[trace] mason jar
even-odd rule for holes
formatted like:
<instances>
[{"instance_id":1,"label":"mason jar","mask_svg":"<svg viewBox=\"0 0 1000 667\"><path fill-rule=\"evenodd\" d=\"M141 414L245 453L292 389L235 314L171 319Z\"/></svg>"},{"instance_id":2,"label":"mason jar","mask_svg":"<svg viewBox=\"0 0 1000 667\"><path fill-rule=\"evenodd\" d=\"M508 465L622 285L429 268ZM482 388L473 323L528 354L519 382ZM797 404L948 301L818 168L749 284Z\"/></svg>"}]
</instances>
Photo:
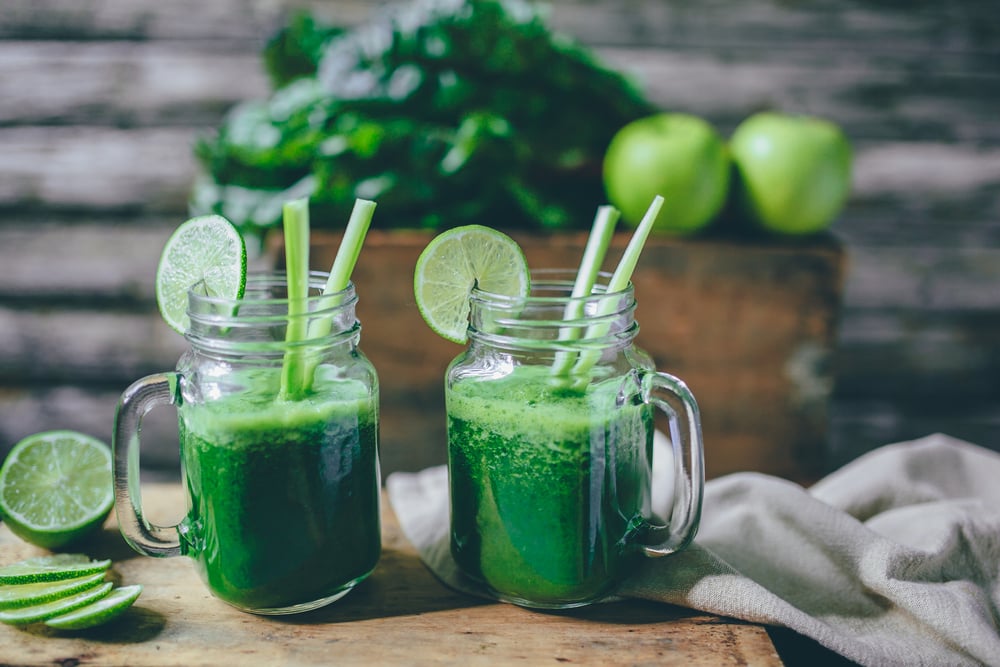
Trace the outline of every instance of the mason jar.
<instances>
[{"instance_id":1,"label":"mason jar","mask_svg":"<svg viewBox=\"0 0 1000 667\"><path fill-rule=\"evenodd\" d=\"M361 327L355 315L356 294L353 284L338 294L321 295L327 274L312 273L307 308L290 310L283 274L249 276L242 300L214 298L193 289L189 292L187 349L174 371L148 376L132 384L123 394L116 415L114 441L116 506L123 537L140 553L151 556L191 556L212 594L239 609L260 614L284 614L311 610L342 597L372 572L380 556L379 388L376 371L359 348ZM150 408L168 403L177 407L182 475L188 510L180 524L164 527L151 524L143 515L138 477L141 418ZM306 335L287 338L289 326L298 326Z\"/></svg>"},{"instance_id":2,"label":"mason jar","mask_svg":"<svg viewBox=\"0 0 1000 667\"><path fill-rule=\"evenodd\" d=\"M548 270L534 273L529 297L510 297L473 289L467 349L450 364L446 376L446 400L450 505L450 548L460 571L499 598L525 607L566 608L587 605L611 594L643 557L664 556L684 548L692 539L699 523L704 475L702 434L696 400L682 380L654 369L651 359L633 344L638 330L633 286L612 294L606 291L607 275L590 296L572 298L573 271ZM668 517L655 517L651 508L653 443L656 414L660 413L673 449L669 478L661 481L673 500Z\"/></svg>"}]
</instances>

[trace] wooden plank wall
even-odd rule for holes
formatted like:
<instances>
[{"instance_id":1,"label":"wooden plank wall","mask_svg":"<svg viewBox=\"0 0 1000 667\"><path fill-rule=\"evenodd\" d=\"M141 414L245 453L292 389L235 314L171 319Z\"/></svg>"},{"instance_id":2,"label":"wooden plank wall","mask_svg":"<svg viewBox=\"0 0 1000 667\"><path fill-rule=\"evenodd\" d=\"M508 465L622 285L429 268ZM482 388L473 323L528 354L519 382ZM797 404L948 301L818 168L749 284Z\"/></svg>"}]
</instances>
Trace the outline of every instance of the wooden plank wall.
<instances>
[{"instance_id":1,"label":"wooden plank wall","mask_svg":"<svg viewBox=\"0 0 1000 667\"><path fill-rule=\"evenodd\" d=\"M1000 14L995 0L911 0L701 0L553 0L551 25L593 46L607 61L634 74L661 107L702 114L727 134L747 114L767 106L828 116L844 126L857 149L853 199L835 229L849 252L829 447L831 466L884 443L942 430L1000 450L1000 61ZM233 103L267 94L258 52L294 0L0 0L0 455L27 433L50 428L76 428L108 439L117 395L135 377L172 367L184 343L158 320L152 294L153 275L160 248L172 229L186 217L185 199L196 170L190 147L198 133L210 130ZM162 444L144 451L144 464L153 472L177 467L172 415L152 415L144 434ZM316 11L345 25L366 20L376 2L313 0ZM420 448L383 451L385 470L414 469L435 462Z\"/></svg>"}]
</instances>

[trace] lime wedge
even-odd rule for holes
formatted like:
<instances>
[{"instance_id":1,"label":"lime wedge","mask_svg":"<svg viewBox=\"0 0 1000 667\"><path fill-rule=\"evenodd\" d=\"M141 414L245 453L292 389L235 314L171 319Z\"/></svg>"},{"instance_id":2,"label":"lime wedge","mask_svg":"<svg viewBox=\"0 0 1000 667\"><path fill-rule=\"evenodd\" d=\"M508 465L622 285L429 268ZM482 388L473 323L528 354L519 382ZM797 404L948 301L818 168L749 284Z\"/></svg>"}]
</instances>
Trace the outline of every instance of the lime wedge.
<instances>
[{"instance_id":1,"label":"lime wedge","mask_svg":"<svg viewBox=\"0 0 1000 667\"><path fill-rule=\"evenodd\" d=\"M80 630L103 624L119 616L134 603L141 593L143 589L142 585L131 585L118 588L94 602L78 608L73 611L47 619L45 624L55 628L69 630Z\"/></svg>"},{"instance_id":2,"label":"lime wedge","mask_svg":"<svg viewBox=\"0 0 1000 667\"><path fill-rule=\"evenodd\" d=\"M85 434L64 430L39 433L26 437L14 446L0 470L0 513L12 531L23 539L36 545L51 549L66 545L99 528L109 514L114 500L113 496L110 448L105 443Z\"/></svg>"},{"instance_id":3,"label":"lime wedge","mask_svg":"<svg viewBox=\"0 0 1000 667\"><path fill-rule=\"evenodd\" d=\"M45 603L17 609L0 610L0 622L16 625L27 624L45 620L74 610L87 605L100 599L107 595L113 587L112 582L107 582L97 587Z\"/></svg>"},{"instance_id":4,"label":"lime wedge","mask_svg":"<svg viewBox=\"0 0 1000 667\"><path fill-rule=\"evenodd\" d=\"M10 585L60 581L82 577L105 572L111 565L111 560L103 560L95 561L82 554L56 554L28 559L0 568L0 584Z\"/></svg>"},{"instance_id":5,"label":"lime wedge","mask_svg":"<svg viewBox=\"0 0 1000 667\"><path fill-rule=\"evenodd\" d=\"M207 215L189 219L180 225L169 238L162 252L156 275L156 298L162 316L170 327L183 334L189 326L187 311L189 289L200 284L208 296L230 299L242 298L246 284L247 260L245 241L235 226L223 217L216 215Z\"/></svg>"},{"instance_id":6,"label":"lime wedge","mask_svg":"<svg viewBox=\"0 0 1000 667\"><path fill-rule=\"evenodd\" d=\"M530 274L524 254L516 242L505 234L481 225L469 225L444 231L433 239L422 252L416 263L414 279L415 300L419 311L432 330L448 340L458 343L466 343L469 311L469 296L474 287L494 293L515 296L527 296L530 285Z\"/></svg>"},{"instance_id":7,"label":"lime wedge","mask_svg":"<svg viewBox=\"0 0 1000 667\"><path fill-rule=\"evenodd\" d=\"M83 591L98 585L104 580L104 571L92 575L52 582L33 583L14 585L0 585L0 610L18 608L47 602Z\"/></svg>"}]
</instances>

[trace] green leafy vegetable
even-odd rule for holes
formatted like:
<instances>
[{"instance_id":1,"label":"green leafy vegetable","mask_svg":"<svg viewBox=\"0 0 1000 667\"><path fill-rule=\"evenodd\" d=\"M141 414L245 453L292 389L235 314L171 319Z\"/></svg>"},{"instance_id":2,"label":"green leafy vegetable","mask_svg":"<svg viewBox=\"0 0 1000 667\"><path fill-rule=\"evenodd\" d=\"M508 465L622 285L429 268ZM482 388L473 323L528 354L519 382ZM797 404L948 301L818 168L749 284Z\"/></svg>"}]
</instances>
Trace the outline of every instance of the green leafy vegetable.
<instances>
[{"instance_id":1,"label":"green leafy vegetable","mask_svg":"<svg viewBox=\"0 0 1000 667\"><path fill-rule=\"evenodd\" d=\"M281 223L281 202L308 196L315 227L344 225L356 199L378 200L382 218L390 226L438 230L474 222L509 228L544 230L582 228L603 199L600 165L604 150L617 128L654 110L639 90L621 74L601 64L588 49L552 32L532 5L512 0L433 0L401 5L367 24L347 29L321 25L312 17L297 14L265 50L265 61L276 87L268 99L249 101L234 108L214 134L200 139L195 150L203 172L190 198L194 212L219 212L252 234Z\"/></svg>"},{"instance_id":2,"label":"green leafy vegetable","mask_svg":"<svg viewBox=\"0 0 1000 667\"><path fill-rule=\"evenodd\" d=\"M285 25L268 42L263 53L264 65L274 87L281 87L298 78L314 75L324 48L329 39L343 32L344 28L318 24L312 15L306 12L299 11L293 14Z\"/></svg>"}]
</instances>

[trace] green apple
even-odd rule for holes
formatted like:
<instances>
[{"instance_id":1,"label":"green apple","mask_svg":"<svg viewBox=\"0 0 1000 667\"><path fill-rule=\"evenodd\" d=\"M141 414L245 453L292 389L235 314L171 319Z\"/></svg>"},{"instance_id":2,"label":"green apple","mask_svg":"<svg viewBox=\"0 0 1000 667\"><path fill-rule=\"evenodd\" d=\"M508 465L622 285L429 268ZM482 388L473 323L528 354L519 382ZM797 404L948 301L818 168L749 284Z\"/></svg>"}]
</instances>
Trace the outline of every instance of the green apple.
<instances>
[{"instance_id":1,"label":"green apple","mask_svg":"<svg viewBox=\"0 0 1000 667\"><path fill-rule=\"evenodd\" d=\"M681 113L659 113L636 120L618 130L608 146L603 163L603 179L609 202L621 211L623 221L633 226L637 225L656 195L662 195L665 201L654 226L653 231L683 234L695 232L710 223L719 212L725 202L729 185L731 166L724 140L709 122L695 116Z\"/></svg>"},{"instance_id":2,"label":"green apple","mask_svg":"<svg viewBox=\"0 0 1000 667\"><path fill-rule=\"evenodd\" d=\"M817 117L770 112L760 112L747 118L736 128L729 142L730 151L736 170L733 186L735 199L746 214L766 229L786 234L810 234L826 229L842 210L850 193L852 154L849 142L840 128L834 123Z\"/></svg>"}]
</instances>

